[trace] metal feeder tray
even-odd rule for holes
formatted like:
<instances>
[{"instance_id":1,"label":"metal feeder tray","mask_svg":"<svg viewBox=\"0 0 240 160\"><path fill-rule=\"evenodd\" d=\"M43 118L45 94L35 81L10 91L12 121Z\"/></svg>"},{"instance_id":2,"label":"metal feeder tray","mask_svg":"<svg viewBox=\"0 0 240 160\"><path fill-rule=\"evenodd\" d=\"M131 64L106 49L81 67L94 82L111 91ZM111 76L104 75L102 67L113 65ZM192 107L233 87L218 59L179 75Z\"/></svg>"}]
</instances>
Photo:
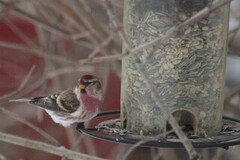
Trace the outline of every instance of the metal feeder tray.
<instances>
[{"instance_id":1,"label":"metal feeder tray","mask_svg":"<svg viewBox=\"0 0 240 160\"><path fill-rule=\"evenodd\" d=\"M230 126L225 129L221 129L223 130L219 133L219 135L213 137L201 138L196 137L194 138L189 138L195 148L200 148L221 147L227 150L229 146L237 145L240 144L240 126L240 119L230 117L226 116L223 116L223 122L226 124L231 124ZM86 128L84 127L84 123L79 123L76 129L81 132L89 136L103 140L105 140L118 143L133 144L137 143L142 140L140 136L133 135L129 134L123 135L111 133L107 133L100 130L100 131L96 128ZM140 144L140 146L145 147L152 147L173 148L184 148L184 147L177 137L176 139L161 138L159 139L151 140L147 140L147 142ZM116 114L120 114L120 111L111 111L109 112L103 112L98 114L95 118L106 116L111 116Z\"/></svg>"}]
</instances>

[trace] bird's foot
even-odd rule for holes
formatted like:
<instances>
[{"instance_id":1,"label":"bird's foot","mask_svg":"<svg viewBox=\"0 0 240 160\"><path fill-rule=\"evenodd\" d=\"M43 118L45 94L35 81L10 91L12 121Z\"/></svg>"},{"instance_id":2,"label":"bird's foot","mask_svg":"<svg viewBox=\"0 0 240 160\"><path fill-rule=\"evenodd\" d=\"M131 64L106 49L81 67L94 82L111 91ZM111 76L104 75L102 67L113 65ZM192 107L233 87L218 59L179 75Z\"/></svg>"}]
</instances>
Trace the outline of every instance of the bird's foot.
<instances>
[{"instance_id":1,"label":"bird's foot","mask_svg":"<svg viewBox=\"0 0 240 160\"><path fill-rule=\"evenodd\" d=\"M76 129L78 130L81 129L85 128L84 122L80 122L82 123L77 123Z\"/></svg>"}]
</instances>

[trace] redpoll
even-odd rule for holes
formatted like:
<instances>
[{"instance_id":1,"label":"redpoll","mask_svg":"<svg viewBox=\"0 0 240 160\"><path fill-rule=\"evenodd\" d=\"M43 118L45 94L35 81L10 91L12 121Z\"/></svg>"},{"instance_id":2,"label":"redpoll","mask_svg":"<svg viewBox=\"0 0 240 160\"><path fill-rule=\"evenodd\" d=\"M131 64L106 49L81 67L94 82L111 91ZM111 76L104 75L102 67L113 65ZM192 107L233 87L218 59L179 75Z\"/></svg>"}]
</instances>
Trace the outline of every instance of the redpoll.
<instances>
[{"instance_id":1,"label":"redpoll","mask_svg":"<svg viewBox=\"0 0 240 160\"><path fill-rule=\"evenodd\" d=\"M95 77L91 75L83 75L79 80L77 85L73 88L66 90L62 92L53 94L45 97L39 97L23 99L10 100L16 102L27 102L34 105L38 106L45 110L52 118L54 122L59 123L65 127L69 126L73 123L79 122L84 122L91 119L97 115L99 108L102 103L103 99L102 89L99 80Z\"/></svg>"}]
</instances>

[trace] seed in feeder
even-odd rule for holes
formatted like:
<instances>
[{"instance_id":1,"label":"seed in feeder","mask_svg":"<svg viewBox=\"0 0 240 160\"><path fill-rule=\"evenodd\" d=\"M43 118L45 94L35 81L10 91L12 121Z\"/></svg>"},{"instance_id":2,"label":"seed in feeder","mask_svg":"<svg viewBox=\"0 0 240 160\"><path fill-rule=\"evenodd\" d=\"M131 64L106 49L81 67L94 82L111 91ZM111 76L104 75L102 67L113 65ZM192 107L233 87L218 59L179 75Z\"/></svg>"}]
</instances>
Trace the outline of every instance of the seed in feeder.
<instances>
[{"instance_id":1,"label":"seed in feeder","mask_svg":"<svg viewBox=\"0 0 240 160\"><path fill-rule=\"evenodd\" d=\"M191 32L191 28L190 27L183 33L186 35L190 33Z\"/></svg>"},{"instance_id":2,"label":"seed in feeder","mask_svg":"<svg viewBox=\"0 0 240 160\"><path fill-rule=\"evenodd\" d=\"M205 31L209 30L209 27L207 26L205 26L201 28L203 29L201 30Z\"/></svg>"},{"instance_id":3,"label":"seed in feeder","mask_svg":"<svg viewBox=\"0 0 240 160\"><path fill-rule=\"evenodd\" d=\"M163 68L161 66L159 69L159 73L162 74L163 74Z\"/></svg>"},{"instance_id":4,"label":"seed in feeder","mask_svg":"<svg viewBox=\"0 0 240 160\"><path fill-rule=\"evenodd\" d=\"M194 31L195 31L199 28L198 24L194 24L193 29L194 27Z\"/></svg>"},{"instance_id":5,"label":"seed in feeder","mask_svg":"<svg viewBox=\"0 0 240 160\"><path fill-rule=\"evenodd\" d=\"M185 54L187 54L189 52L188 49L189 48L181 48L181 52Z\"/></svg>"},{"instance_id":6,"label":"seed in feeder","mask_svg":"<svg viewBox=\"0 0 240 160\"><path fill-rule=\"evenodd\" d=\"M200 23L205 24L207 24L207 20L203 20L205 19L201 20L200 19Z\"/></svg>"},{"instance_id":7,"label":"seed in feeder","mask_svg":"<svg viewBox=\"0 0 240 160\"><path fill-rule=\"evenodd\" d=\"M187 18L187 16L183 13L179 13L179 18L181 21L185 21Z\"/></svg>"},{"instance_id":8,"label":"seed in feeder","mask_svg":"<svg viewBox=\"0 0 240 160\"><path fill-rule=\"evenodd\" d=\"M141 87L141 85L137 80L134 84L134 86L139 87Z\"/></svg>"},{"instance_id":9,"label":"seed in feeder","mask_svg":"<svg viewBox=\"0 0 240 160\"><path fill-rule=\"evenodd\" d=\"M167 64L165 64L161 67L163 67L163 69L168 70L169 68Z\"/></svg>"},{"instance_id":10,"label":"seed in feeder","mask_svg":"<svg viewBox=\"0 0 240 160\"><path fill-rule=\"evenodd\" d=\"M140 136L143 136L143 130L140 130L140 134L139 132Z\"/></svg>"},{"instance_id":11,"label":"seed in feeder","mask_svg":"<svg viewBox=\"0 0 240 160\"><path fill-rule=\"evenodd\" d=\"M192 14L192 16L196 15L198 12L197 11L193 11Z\"/></svg>"},{"instance_id":12,"label":"seed in feeder","mask_svg":"<svg viewBox=\"0 0 240 160\"><path fill-rule=\"evenodd\" d=\"M168 67L172 69L173 67L174 69L174 65L173 64L169 62L168 64L167 62Z\"/></svg>"},{"instance_id":13,"label":"seed in feeder","mask_svg":"<svg viewBox=\"0 0 240 160\"><path fill-rule=\"evenodd\" d=\"M198 49L202 49L203 47L203 45L198 45L194 48Z\"/></svg>"},{"instance_id":14,"label":"seed in feeder","mask_svg":"<svg viewBox=\"0 0 240 160\"><path fill-rule=\"evenodd\" d=\"M179 59L172 61L172 64L176 65L177 64L181 62L181 60L177 60Z\"/></svg>"},{"instance_id":15,"label":"seed in feeder","mask_svg":"<svg viewBox=\"0 0 240 160\"><path fill-rule=\"evenodd\" d=\"M173 59L173 56L168 55L167 57L166 55L166 59L169 60Z\"/></svg>"}]
</instances>

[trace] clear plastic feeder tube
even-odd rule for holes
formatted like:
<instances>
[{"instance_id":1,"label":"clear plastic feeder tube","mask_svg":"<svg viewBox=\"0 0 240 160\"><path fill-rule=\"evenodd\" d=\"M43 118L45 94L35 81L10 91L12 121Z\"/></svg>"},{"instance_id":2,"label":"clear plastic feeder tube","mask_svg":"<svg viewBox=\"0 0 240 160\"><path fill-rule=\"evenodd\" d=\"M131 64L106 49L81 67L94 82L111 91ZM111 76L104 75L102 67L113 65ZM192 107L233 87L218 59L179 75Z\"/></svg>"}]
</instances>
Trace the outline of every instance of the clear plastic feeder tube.
<instances>
[{"instance_id":1,"label":"clear plastic feeder tube","mask_svg":"<svg viewBox=\"0 0 240 160\"><path fill-rule=\"evenodd\" d=\"M165 106L175 117L179 124L183 127L187 127L193 130L194 134L200 135L216 135L220 130L222 125L223 95L225 71L226 47L228 28L228 22L229 6L225 5L193 24L186 27L173 37L159 44L144 49L137 54L143 63L144 69L150 78L158 94L161 98ZM133 48L153 40L160 36L164 36L169 29L183 22L208 5L213 0L125 0L124 5L124 27L127 37ZM133 56L128 56L122 60L122 77L121 100L121 116L122 126L135 134L153 135L162 133L169 129L167 121L167 115L163 115L159 106L157 106L151 97L151 92L147 87L144 80L135 67L135 61Z\"/></svg>"}]
</instances>

